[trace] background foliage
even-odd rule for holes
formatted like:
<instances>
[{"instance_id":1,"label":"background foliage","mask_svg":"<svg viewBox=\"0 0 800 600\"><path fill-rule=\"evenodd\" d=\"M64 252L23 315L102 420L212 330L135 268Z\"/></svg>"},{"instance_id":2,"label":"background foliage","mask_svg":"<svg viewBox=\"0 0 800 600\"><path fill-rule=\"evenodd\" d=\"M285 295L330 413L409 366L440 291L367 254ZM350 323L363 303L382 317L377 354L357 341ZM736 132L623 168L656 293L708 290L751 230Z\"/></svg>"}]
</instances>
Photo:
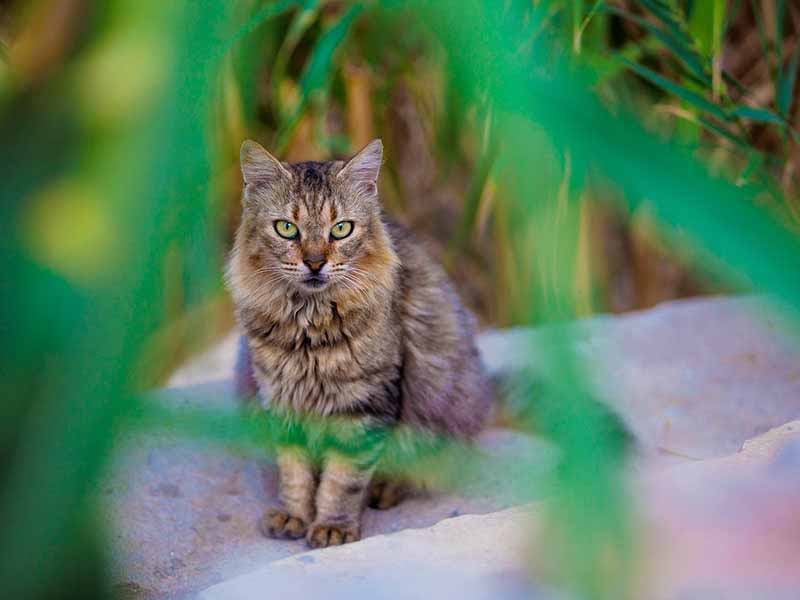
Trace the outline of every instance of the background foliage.
<instances>
[{"instance_id":1,"label":"background foliage","mask_svg":"<svg viewBox=\"0 0 800 600\"><path fill-rule=\"evenodd\" d=\"M433 1L396 2L280 1L198 2L44 0L1 4L0 88L2 329L2 404L0 475L0 574L10 597L106 597L105 558L92 494L119 431L131 425L145 406L139 392L160 381L189 350L213 339L231 324L230 309L218 275L239 211L238 146L252 136L285 159L323 159L352 153L374 136L384 138L387 159L381 189L387 212L411 225L443 260L486 325L556 322L600 310L622 311L705 290L754 289L771 293L793 307L800 301L795 279L798 175L796 76L800 54L800 9L783 0ZM620 448L599 414L565 337L554 334L551 362L543 367L536 422L562 447L563 459L555 480L563 500L552 517L563 582L594 597L623 597L627 592L631 526L619 477Z\"/></svg>"},{"instance_id":2,"label":"background foliage","mask_svg":"<svg viewBox=\"0 0 800 600\"><path fill-rule=\"evenodd\" d=\"M390 213L411 224L439 250L471 303L488 325L525 322L530 298L520 283L520 257L511 244L516 214L494 166L503 141L493 126L493 107L485 89L466 94L465 76L452 71L454 59L429 30L410 26L413 16L399 20L372 14L351 26L347 3L308 3L258 26L264 37L252 36L250 44L274 44L273 52L239 46L231 87L238 90L238 104L231 103L231 155L245 131L290 159L323 158L353 152L377 135L385 139L388 160L382 193ZM528 45L542 39L563 55L576 55L589 72L587 82L609 108L635 111L659 137L673 140L707 162L711 170L755 191L752 195L794 227L797 178L794 87L797 68L797 8L788 2L733 2L593 2L577 1L523 2L540 29L526 32ZM593 186L585 195L581 218L578 302L583 313L631 310L671 298L726 288L696 273L689 248L677 249L655 231L649 206L633 211L623 208L613 187ZM473 72L487 85L494 67L487 65ZM507 12L517 3L497 2L492 7ZM383 43L388 35L394 41L390 49Z\"/></svg>"}]
</instances>

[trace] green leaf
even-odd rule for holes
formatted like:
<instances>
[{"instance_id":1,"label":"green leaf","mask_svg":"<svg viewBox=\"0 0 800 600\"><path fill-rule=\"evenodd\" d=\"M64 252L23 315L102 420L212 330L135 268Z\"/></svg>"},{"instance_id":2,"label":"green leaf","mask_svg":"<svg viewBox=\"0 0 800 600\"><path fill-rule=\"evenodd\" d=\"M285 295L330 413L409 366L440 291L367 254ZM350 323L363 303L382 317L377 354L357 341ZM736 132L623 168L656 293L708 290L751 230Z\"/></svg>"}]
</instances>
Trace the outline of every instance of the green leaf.
<instances>
[{"instance_id":1,"label":"green leaf","mask_svg":"<svg viewBox=\"0 0 800 600\"><path fill-rule=\"evenodd\" d=\"M327 88L335 69L334 60L334 54L344 39L352 23L363 10L363 6L355 3L341 18L337 23L321 35L314 48L311 57L301 78L300 84L302 95L298 106L289 120L282 125L277 137L276 148L279 153L284 151L297 125L308 107L310 102Z\"/></svg>"},{"instance_id":2,"label":"green leaf","mask_svg":"<svg viewBox=\"0 0 800 600\"><path fill-rule=\"evenodd\" d=\"M776 33L775 52L777 61L782 61L782 56L784 33L784 27L786 11L786 4L785 0L777 0L776 12L775 16L776 20L775 29Z\"/></svg>"},{"instance_id":3,"label":"green leaf","mask_svg":"<svg viewBox=\"0 0 800 600\"><path fill-rule=\"evenodd\" d=\"M688 45L693 43L692 38L687 31L687 27L683 19L683 15L674 9L657 0L640 0L643 5L669 28L673 36L681 40Z\"/></svg>"},{"instance_id":4,"label":"green leaf","mask_svg":"<svg viewBox=\"0 0 800 600\"><path fill-rule=\"evenodd\" d=\"M360 4L356 4L333 26L322 35L315 47L311 58L300 82L304 98L309 96L326 85L333 73L333 58L334 54L345 37L350 26L363 9Z\"/></svg>"},{"instance_id":5,"label":"green leaf","mask_svg":"<svg viewBox=\"0 0 800 600\"><path fill-rule=\"evenodd\" d=\"M778 115L768 110L747 106L739 106L729 113L733 116L759 122L777 124L782 126L786 126L786 121Z\"/></svg>"},{"instance_id":6,"label":"green leaf","mask_svg":"<svg viewBox=\"0 0 800 600\"><path fill-rule=\"evenodd\" d=\"M728 140L741 150L745 150L748 154L752 152L752 147L747 140L740 136L735 135L728 130L718 125L712 121L702 116L698 117L698 123L708 130Z\"/></svg>"},{"instance_id":7,"label":"green leaf","mask_svg":"<svg viewBox=\"0 0 800 600\"><path fill-rule=\"evenodd\" d=\"M719 56L721 52L727 28L727 4L726 0L714 0L713 28L714 34L714 39L713 52L714 56Z\"/></svg>"},{"instance_id":8,"label":"green leaf","mask_svg":"<svg viewBox=\"0 0 800 600\"><path fill-rule=\"evenodd\" d=\"M714 17L716 0L705 0L698 2L694 2L690 18L690 30L703 52L709 55L713 54L715 46Z\"/></svg>"},{"instance_id":9,"label":"green leaf","mask_svg":"<svg viewBox=\"0 0 800 600\"><path fill-rule=\"evenodd\" d=\"M783 86L783 69L784 27L786 8L785 0L777 0L777 4L775 8L775 31L774 58L774 88L775 98L777 99Z\"/></svg>"},{"instance_id":10,"label":"green leaf","mask_svg":"<svg viewBox=\"0 0 800 600\"><path fill-rule=\"evenodd\" d=\"M673 95L691 104L702 111L706 112L723 121L728 121L730 116L720 107L699 94L664 77L650 69L634 62L628 60L624 57L620 56L620 60L642 77L646 79L668 93Z\"/></svg>"},{"instance_id":11,"label":"green leaf","mask_svg":"<svg viewBox=\"0 0 800 600\"><path fill-rule=\"evenodd\" d=\"M306 0L294 16L284 37L274 61L270 78L272 82L272 101L276 113L282 118L285 111L281 101L280 86L284 79L289 60L303 36L318 18L320 0Z\"/></svg>"},{"instance_id":12,"label":"green leaf","mask_svg":"<svg viewBox=\"0 0 800 600\"><path fill-rule=\"evenodd\" d=\"M711 84L708 61L695 51L691 43L687 43L684 37L679 39L648 21L621 8L614 6L606 5L601 7L601 10L624 17L650 32L655 37L675 55L699 81L707 85Z\"/></svg>"},{"instance_id":13,"label":"green leaf","mask_svg":"<svg viewBox=\"0 0 800 600\"><path fill-rule=\"evenodd\" d=\"M240 40L250 34L265 22L272 18L281 14L296 4L296 0L282 0L274 4L268 4L254 14L232 37L228 42L226 49L229 50Z\"/></svg>"}]
</instances>

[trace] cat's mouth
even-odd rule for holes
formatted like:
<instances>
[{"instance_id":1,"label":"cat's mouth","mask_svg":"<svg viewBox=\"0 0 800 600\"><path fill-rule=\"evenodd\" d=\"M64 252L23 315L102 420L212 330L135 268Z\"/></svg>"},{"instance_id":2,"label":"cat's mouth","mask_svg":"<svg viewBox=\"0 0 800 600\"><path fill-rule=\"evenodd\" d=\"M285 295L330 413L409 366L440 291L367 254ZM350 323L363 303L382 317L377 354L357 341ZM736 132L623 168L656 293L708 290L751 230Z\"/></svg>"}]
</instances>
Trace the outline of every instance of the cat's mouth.
<instances>
[{"instance_id":1,"label":"cat's mouth","mask_svg":"<svg viewBox=\"0 0 800 600\"><path fill-rule=\"evenodd\" d=\"M319 291L327 287L329 283L329 277L319 274L312 274L301 280L302 286L309 291Z\"/></svg>"}]
</instances>

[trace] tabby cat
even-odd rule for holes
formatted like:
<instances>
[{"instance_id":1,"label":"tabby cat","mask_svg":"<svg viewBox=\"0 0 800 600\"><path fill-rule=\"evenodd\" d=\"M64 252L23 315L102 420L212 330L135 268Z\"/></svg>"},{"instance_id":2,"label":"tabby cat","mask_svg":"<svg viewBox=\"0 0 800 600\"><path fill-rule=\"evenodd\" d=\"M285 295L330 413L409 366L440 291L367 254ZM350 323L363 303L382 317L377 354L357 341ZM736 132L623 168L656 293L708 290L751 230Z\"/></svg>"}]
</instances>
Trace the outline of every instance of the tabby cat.
<instances>
[{"instance_id":1,"label":"tabby cat","mask_svg":"<svg viewBox=\"0 0 800 600\"><path fill-rule=\"evenodd\" d=\"M405 485L381 477L381 466L388 454L408 447L398 441L401 429L425 436L468 441L484 427L492 405L492 391L475 346L475 321L461 303L445 273L409 231L384 219L376 189L384 147L376 139L349 161L281 163L254 141L245 141L240 152L244 180L243 215L229 263L228 282L235 301L238 320L246 336L245 355L269 409L282 424L277 453L281 507L267 510L260 527L269 537L297 539L303 537L314 548L359 540L361 515L365 505L388 509L402 498Z\"/></svg>"}]
</instances>

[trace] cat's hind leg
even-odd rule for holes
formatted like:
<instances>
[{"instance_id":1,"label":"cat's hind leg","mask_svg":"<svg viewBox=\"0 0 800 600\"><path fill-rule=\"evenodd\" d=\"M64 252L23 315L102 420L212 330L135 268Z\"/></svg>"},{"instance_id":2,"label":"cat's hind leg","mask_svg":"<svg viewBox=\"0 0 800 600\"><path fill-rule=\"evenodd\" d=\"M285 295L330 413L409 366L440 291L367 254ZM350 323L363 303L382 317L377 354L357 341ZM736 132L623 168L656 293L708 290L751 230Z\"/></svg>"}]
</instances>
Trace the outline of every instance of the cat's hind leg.
<instances>
[{"instance_id":1,"label":"cat's hind leg","mask_svg":"<svg viewBox=\"0 0 800 600\"><path fill-rule=\"evenodd\" d=\"M382 510L393 508L414 493L412 486L408 481L376 475L370 485L368 496L368 506L373 509Z\"/></svg>"}]
</instances>

